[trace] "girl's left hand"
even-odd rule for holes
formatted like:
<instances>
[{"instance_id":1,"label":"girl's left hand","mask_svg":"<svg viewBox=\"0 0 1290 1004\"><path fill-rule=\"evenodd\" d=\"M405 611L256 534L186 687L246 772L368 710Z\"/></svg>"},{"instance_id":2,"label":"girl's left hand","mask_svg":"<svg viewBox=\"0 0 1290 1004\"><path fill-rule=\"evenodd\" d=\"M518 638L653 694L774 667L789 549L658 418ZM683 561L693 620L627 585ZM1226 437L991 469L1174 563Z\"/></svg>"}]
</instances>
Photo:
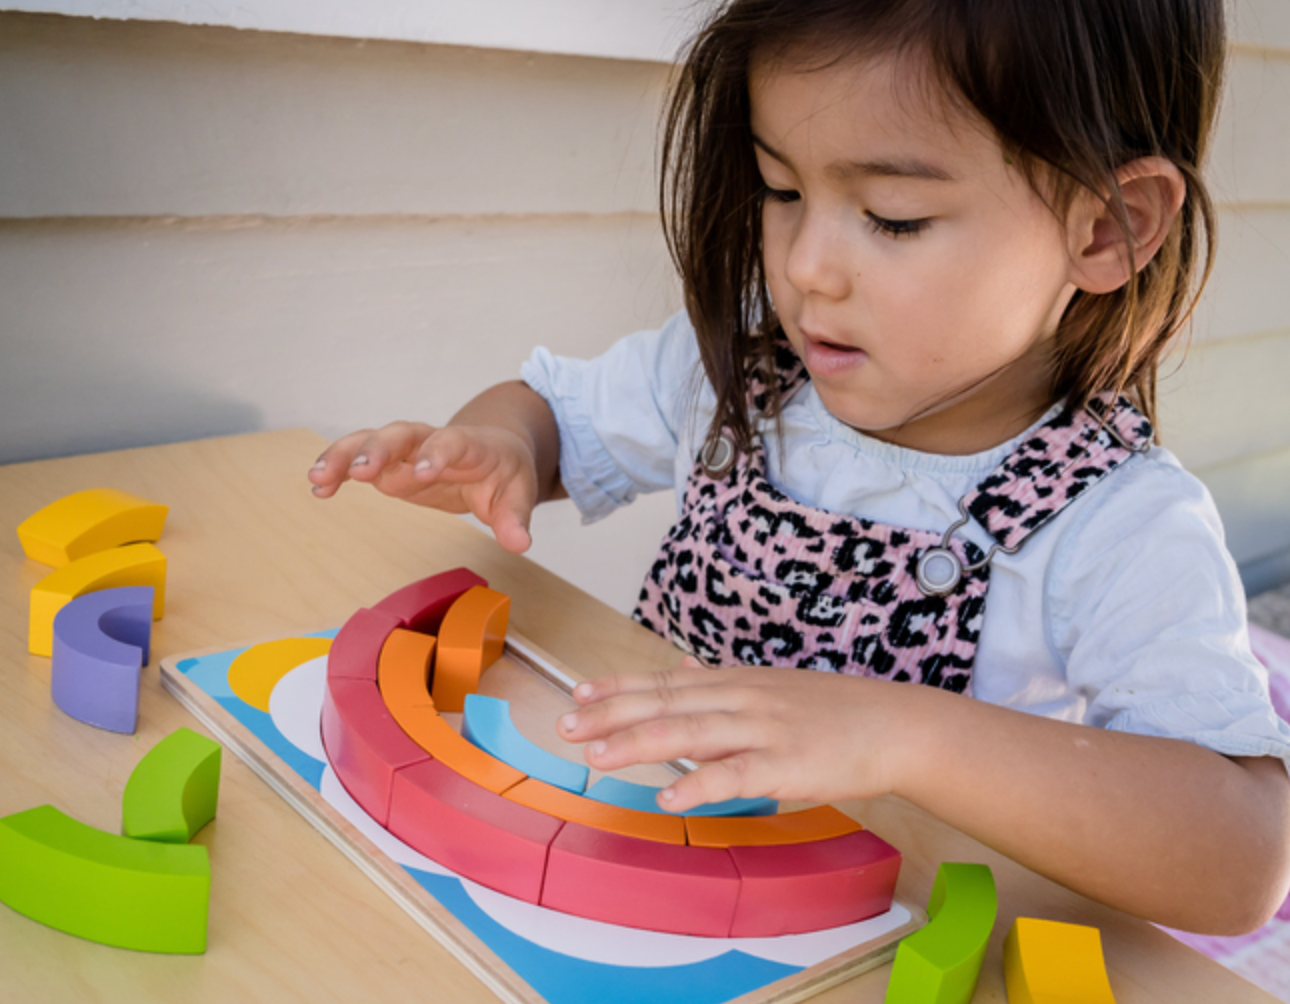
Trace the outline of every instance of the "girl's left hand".
<instances>
[{"instance_id":1,"label":"girl's left hand","mask_svg":"<svg viewBox=\"0 0 1290 1004\"><path fill-rule=\"evenodd\" d=\"M682 758L699 761L702 766L671 784L658 796L662 808L680 813L700 804L735 798L765 797L822 802L890 793L895 787L896 758L893 743L901 731L895 722L904 695L921 688L824 672L762 667L707 669L688 657L679 669L660 673L606 677L577 685L573 697L583 707L562 717L558 727L564 740L588 743L584 754L590 766L603 770Z\"/></svg>"}]
</instances>

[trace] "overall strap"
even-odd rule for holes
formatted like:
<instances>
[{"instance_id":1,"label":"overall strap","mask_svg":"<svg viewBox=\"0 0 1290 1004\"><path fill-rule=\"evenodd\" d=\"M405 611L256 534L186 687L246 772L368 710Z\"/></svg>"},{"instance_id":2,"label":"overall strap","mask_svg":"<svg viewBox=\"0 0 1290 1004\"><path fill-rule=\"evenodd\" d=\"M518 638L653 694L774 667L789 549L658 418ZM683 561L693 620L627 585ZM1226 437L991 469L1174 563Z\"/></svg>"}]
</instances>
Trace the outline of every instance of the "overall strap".
<instances>
[{"instance_id":1,"label":"overall strap","mask_svg":"<svg viewBox=\"0 0 1290 1004\"><path fill-rule=\"evenodd\" d=\"M960 510L980 524L1006 553L1015 552L1030 535L1051 520L1082 493L1136 453L1145 453L1151 448L1154 431L1149 421L1124 397L1106 393L1092 398L1084 408L1066 410L1036 430L960 503Z\"/></svg>"}]
</instances>

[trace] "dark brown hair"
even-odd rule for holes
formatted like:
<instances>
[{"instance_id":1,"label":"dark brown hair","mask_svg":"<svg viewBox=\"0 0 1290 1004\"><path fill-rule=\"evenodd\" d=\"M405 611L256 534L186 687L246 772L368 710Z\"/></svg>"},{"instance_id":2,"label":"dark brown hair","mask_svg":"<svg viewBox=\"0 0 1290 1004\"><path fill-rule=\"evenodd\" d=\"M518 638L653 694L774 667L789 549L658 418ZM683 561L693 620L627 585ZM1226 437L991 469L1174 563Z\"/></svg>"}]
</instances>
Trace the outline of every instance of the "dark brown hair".
<instances>
[{"instance_id":1,"label":"dark brown hair","mask_svg":"<svg viewBox=\"0 0 1290 1004\"><path fill-rule=\"evenodd\" d=\"M695 327L704 368L718 398L710 442L724 424L746 450L753 434L746 398L747 377L757 367L770 368L779 325L768 297L762 263L761 212L764 190L754 157L750 120L749 69L753 59L811 56L820 67L841 59L887 52L925 57L943 94L961 101L990 124L1003 147L1062 219L1082 189L1101 194L1133 247L1127 215L1115 177L1116 169L1141 156L1163 156L1178 166L1187 183L1186 200L1164 244L1150 262L1113 294L1076 293L1059 324L1054 346L1052 400L1065 398L1076 407L1104 389L1127 393L1154 422L1157 368L1167 344L1186 322L1212 265L1215 236L1213 207L1200 173L1218 100L1225 54L1223 0L732 0L716 13L694 39L678 72L664 121L662 203L668 245L682 278L686 308ZM778 414L779 400L773 397L766 413Z\"/></svg>"}]
</instances>

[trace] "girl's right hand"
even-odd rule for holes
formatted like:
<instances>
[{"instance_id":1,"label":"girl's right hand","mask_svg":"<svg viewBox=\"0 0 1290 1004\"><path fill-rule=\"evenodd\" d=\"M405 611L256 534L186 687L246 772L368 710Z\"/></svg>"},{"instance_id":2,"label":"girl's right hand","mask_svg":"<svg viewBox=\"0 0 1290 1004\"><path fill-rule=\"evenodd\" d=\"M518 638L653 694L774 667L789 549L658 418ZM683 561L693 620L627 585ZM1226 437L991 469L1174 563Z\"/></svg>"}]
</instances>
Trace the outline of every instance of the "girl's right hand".
<instances>
[{"instance_id":1,"label":"girl's right hand","mask_svg":"<svg viewBox=\"0 0 1290 1004\"><path fill-rule=\"evenodd\" d=\"M509 430L487 426L455 425L436 427L414 422L396 422L376 430L362 430L340 438L325 450L308 474L317 498L331 498L347 479L370 484L388 496L453 513L471 513L492 529L501 547L518 554L530 547L529 521L539 497L535 449L523 436Z\"/></svg>"}]
</instances>

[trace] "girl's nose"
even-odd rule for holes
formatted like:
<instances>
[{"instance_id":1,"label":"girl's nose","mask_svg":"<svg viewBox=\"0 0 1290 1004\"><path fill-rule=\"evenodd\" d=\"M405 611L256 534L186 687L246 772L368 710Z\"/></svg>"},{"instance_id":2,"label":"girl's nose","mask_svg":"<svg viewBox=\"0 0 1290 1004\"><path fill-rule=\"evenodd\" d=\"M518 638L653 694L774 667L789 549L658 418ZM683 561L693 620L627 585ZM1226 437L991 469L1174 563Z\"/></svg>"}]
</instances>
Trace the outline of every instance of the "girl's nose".
<instances>
[{"instance_id":1,"label":"girl's nose","mask_svg":"<svg viewBox=\"0 0 1290 1004\"><path fill-rule=\"evenodd\" d=\"M849 270L846 264L846 238L844 225L831 214L805 212L799 219L789 242L785 264L786 279L802 294L815 293L834 299L843 299L850 290Z\"/></svg>"}]
</instances>

